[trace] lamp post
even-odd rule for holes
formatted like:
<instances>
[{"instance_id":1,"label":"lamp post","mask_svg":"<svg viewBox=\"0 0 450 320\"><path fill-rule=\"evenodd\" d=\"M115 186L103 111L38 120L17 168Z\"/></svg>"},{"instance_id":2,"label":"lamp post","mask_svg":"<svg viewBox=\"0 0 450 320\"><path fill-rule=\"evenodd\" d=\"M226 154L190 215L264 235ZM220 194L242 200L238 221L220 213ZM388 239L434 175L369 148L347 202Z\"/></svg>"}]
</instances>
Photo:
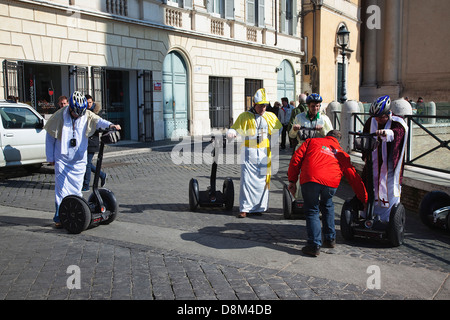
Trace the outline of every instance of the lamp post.
<instances>
[{"instance_id":1,"label":"lamp post","mask_svg":"<svg viewBox=\"0 0 450 320\"><path fill-rule=\"evenodd\" d=\"M340 47L341 47L342 51L341 50L342 58L342 70L341 81L342 85L341 90L341 103L343 103L347 100L346 93L347 95L346 89L346 85L345 64L345 50L349 43L349 36L350 32L347 29L345 25L342 25L339 29L337 33L337 42Z\"/></svg>"}]
</instances>

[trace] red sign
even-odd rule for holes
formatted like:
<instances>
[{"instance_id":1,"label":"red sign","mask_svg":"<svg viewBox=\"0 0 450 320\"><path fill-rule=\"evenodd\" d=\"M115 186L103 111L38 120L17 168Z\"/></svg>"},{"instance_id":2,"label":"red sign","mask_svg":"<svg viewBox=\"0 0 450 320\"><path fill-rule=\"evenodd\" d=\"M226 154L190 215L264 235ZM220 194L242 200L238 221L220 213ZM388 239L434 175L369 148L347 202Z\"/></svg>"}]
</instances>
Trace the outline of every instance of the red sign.
<instances>
[{"instance_id":1,"label":"red sign","mask_svg":"<svg viewBox=\"0 0 450 320\"><path fill-rule=\"evenodd\" d=\"M154 82L154 91L161 91L161 89L162 87L160 82Z\"/></svg>"}]
</instances>

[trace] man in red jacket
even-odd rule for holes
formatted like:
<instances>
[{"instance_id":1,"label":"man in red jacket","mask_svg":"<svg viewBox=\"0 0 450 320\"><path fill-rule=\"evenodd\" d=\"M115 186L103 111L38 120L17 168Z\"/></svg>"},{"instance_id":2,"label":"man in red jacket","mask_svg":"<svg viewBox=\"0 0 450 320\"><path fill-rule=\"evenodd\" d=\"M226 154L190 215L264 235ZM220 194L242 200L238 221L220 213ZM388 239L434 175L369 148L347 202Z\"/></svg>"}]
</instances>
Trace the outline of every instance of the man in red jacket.
<instances>
[{"instance_id":1,"label":"man in red jacket","mask_svg":"<svg viewBox=\"0 0 450 320\"><path fill-rule=\"evenodd\" d=\"M332 248L335 246L335 238L336 236L334 218L334 204L332 199L344 174L358 198L363 204L367 203L368 196L364 184L362 180L351 163L349 155L340 147L339 142L342 134L337 130L332 130L323 138L317 138L307 139L294 154L291 160L288 171L289 187L289 191L294 195L296 191L296 184L300 172L300 181L301 189L304 201L304 210L306 217L307 236L308 234L307 244L302 250L303 253L313 256L318 256L322 245L322 239L319 215L319 210L322 214L324 237L323 247Z\"/></svg>"}]
</instances>

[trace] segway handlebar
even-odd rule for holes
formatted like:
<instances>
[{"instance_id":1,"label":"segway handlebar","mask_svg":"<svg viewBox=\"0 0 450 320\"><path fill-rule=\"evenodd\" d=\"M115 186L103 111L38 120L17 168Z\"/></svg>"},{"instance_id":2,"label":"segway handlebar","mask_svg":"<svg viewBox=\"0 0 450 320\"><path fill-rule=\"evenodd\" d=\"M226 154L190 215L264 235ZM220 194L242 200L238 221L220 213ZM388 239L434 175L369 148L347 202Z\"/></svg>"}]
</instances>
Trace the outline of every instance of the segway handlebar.
<instances>
[{"instance_id":1,"label":"segway handlebar","mask_svg":"<svg viewBox=\"0 0 450 320\"><path fill-rule=\"evenodd\" d=\"M375 140L376 134L377 133L369 133L359 132L349 131L350 136L351 135L355 135L356 136L354 140L354 148L355 150L363 152L363 153L370 152L376 149L378 142L376 138Z\"/></svg>"},{"instance_id":2,"label":"segway handlebar","mask_svg":"<svg viewBox=\"0 0 450 320\"><path fill-rule=\"evenodd\" d=\"M371 136L376 136L376 135L375 131L374 133L370 133L360 132L349 131L348 133L351 135L364 136L370 137Z\"/></svg>"},{"instance_id":3,"label":"segway handlebar","mask_svg":"<svg viewBox=\"0 0 450 320\"><path fill-rule=\"evenodd\" d=\"M305 140L310 138L314 138L316 136L316 132L320 130L321 129L306 127L302 126L298 131L297 134L300 139L301 140Z\"/></svg>"},{"instance_id":4,"label":"segway handlebar","mask_svg":"<svg viewBox=\"0 0 450 320\"><path fill-rule=\"evenodd\" d=\"M103 142L105 144L114 144L121 140L120 132L114 128L108 128L104 129L99 129L99 132L102 133L101 138L101 142Z\"/></svg>"}]
</instances>

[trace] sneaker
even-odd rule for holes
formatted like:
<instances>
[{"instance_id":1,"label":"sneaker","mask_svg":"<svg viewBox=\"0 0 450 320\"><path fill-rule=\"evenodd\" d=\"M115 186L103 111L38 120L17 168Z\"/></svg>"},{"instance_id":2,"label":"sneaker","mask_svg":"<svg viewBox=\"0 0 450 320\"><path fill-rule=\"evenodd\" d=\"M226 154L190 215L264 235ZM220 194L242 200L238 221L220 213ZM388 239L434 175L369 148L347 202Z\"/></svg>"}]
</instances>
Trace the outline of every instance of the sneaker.
<instances>
[{"instance_id":1,"label":"sneaker","mask_svg":"<svg viewBox=\"0 0 450 320\"><path fill-rule=\"evenodd\" d=\"M316 245L306 245L306 246L302 248L302 252L307 255L315 257L319 256L320 252L320 247Z\"/></svg>"},{"instance_id":2,"label":"sneaker","mask_svg":"<svg viewBox=\"0 0 450 320\"><path fill-rule=\"evenodd\" d=\"M336 242L334 239L332 240L324 240L323 245L321 245L325 248L335 248Z\"/></svg>"},{"instance_id":3,"label":"sneaker","mask_svg":"<svg viewBox=\"0 0 450 320\"><path fill-rule=\"evenodd\" d=\"M105 172L104 178L101 178L101 187L103 187L104 186L106 182L107 175Z\"/></svg>"},{"instance_id":4,"label":"sneaker","mask_svg":"<svg viewBox=\"0 0 450 320\"><path fill-rule=\"evenodd\" d=\"M89 191L89 187L84 187L83 186L82 191L85 192Z\"/></svg>"}]
</instances>

